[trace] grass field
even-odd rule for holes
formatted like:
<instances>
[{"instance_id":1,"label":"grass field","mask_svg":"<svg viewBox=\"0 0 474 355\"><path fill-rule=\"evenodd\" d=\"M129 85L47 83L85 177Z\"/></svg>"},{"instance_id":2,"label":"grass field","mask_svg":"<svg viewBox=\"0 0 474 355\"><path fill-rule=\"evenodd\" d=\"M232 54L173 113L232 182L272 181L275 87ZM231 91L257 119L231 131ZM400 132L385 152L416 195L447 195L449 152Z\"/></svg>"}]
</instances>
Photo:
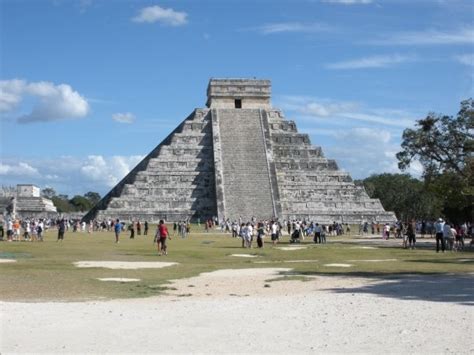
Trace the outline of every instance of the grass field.
<instances>
[{"instance_id":1,"label":"grass field","mask_svg":"<svg viewBox=\"0 0 474 355\"><path fill-rule=\"evenodd\" d=\"M306 249L294 250L282 250L272 247L267 236L264 249L242 249L240 239L231 238L230 234L206 233L194 226L194 232L187 238L174 237L168 242L169 256L158 256L153 240L153 233L147 236L135 236L134 240L128 239L128 233L122 233L120 243L115 245L113 232L96 232L92 234L67 232L63 242L56 243L56 230L46 231L44 243L14 242L0 242L0 259L16 259L11 263L0 263L0 300L14 301L68 301L157 296L166 289L168 280L191 277L200 273L223 269L273 267L282 267L294 269L280 277L304 280L305 276L323 274L361 275L369 277L384 277L395 274L412 273L474 273L474 255L472 251L435 253L432 239L419 240L417 250L403 250L399 240L383 241L378 238L363 239L355 236L328 237L328 244L314 244L308 237L301 245ZM125 270L98 268L78 268L72 264L78 261L157 261L175 262L179 265L156 269ZM98 278L138 278L139 282L102 282ZM284 237L277 247L289 247L288 237ZM250 254L258 256L253 258L236 257L231 254ZM351 267L324 266L327 264L350 264Z\"/></svg>"}]
</instances>

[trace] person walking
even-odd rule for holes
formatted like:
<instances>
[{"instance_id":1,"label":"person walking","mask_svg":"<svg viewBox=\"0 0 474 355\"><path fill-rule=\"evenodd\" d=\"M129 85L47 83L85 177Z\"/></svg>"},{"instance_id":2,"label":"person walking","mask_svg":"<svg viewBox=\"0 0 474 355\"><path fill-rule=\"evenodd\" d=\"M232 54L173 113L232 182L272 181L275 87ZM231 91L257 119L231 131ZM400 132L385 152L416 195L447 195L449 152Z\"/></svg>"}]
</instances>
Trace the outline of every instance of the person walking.
<instances>
[{"instance_id":1,"label":"person walking","mask_svg":"<svg viewBox=\"0 0 474 355\"><path fill-rule=\"evenodd\" d=\"M62 219L59 224L58 227L58 233L57 242L62 241L64 240L64 236L66 228L66 224L64 219Z\"/></svg>"},{"instance_id":2,"label":"person walking","mask_svg":"<svg viewBox=\"0 0 474 355\"><path fill-rule=\"evenodd\" d=\"M163 255L161 253L164 255L168 255L167 250L167 242L166 244L168 237L171 241L171 237L169 237L168 229L167 228L163 220L160 220L159 223L159 228L158 226L160 237L160 243L158 243L159 246L161 242L161 252L159 249L159 255Z\"/></svg>"},{"instance_id":3,"label":"person walking","mask_svg":"<svg viewBox=\"0 0 474 355\"><path fill-rule=\"evenodd\" d=\"M119 240L120 234L122 230L122 224L119 219L116 219L116 222L114 226L115 238L115 243L119 243Z\"/></svg>"},{"instance_id":4,"label":"person walking","mask_svg":"<svg viewBox=\"0 0 474 355\"><path fill-rule=\"evenodd\" d=\"M134 222L132 221L129 226L128 228L130 232L130 237L128 238L133 239L134 239L135 233Z\"/></svg>"}]
</instances>

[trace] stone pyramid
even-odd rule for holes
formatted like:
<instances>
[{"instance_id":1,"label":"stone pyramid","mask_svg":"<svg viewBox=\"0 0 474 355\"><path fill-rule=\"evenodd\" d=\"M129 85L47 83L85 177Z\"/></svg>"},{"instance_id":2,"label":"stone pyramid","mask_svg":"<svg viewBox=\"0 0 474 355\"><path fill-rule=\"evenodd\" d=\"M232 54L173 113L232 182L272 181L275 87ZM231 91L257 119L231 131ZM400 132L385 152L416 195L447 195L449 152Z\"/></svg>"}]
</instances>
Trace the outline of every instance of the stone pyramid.
<instances>
[{"instance_id":1,"label":"stone pyramid","mask_svg":"<svg viewBox=\"0 0 474 355\"><path fill-rule=\"evenodd\" d=\"M126 220L136 219L152 221L163 219L170 221L199 218L203 220L216 216L220 219L242 220L279 218L280 220L297 218L326 223L336 221L346 223L358 223L362 221L393 222L396 215L384 210L379 200L370 198L362 187L355 186L349 174L339 169L335 161L324 157L321 147L312 145L309 136L298 132L295 122L286 119L281 111L270 106L271 84L269 80L244 79L210 79L207 91L207 108L197 108L125 177L85 216L84 220L111 218Z\"/></svg>"}]
</instances>

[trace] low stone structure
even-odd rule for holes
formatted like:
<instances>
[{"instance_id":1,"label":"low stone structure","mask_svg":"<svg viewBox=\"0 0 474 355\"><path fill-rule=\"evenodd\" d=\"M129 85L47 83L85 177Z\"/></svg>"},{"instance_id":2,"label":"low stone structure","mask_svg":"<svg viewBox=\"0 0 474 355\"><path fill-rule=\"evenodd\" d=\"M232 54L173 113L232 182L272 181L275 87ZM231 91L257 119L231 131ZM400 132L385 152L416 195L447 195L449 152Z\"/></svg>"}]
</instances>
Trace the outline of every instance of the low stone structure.
<instances>
[{"instance_id":1,"label":"low stone structure","mask_svg":"<svg viewBox=\"0 0 474 355\"><path fill-rule=\"evenodd\" d=\"M394 213L384 211L379 199L370 199L362 187L355 186L349 174L340 170L335 161L324 157L321 147L312 145L309 136L298 132L294 121L286 120L281 110L271 107L271 85L269 80L243 79L211 79L208 88L207 108L196 109L89 212L83 219L121 218L127 220L134 218L152 221L160 219L172 220L204 218L213 217L248 220L253 217L260 219L278 218L283 219L297 218L327 223L335 221L346 223L357 223L365 221L391 222L395 220Z\"/></svg>"},{"instance_id":2,"label":"low stone structure","mask_svg":"<svg viewBox=\"0 0 474 355\"><path fill-rule=\"evenodd\" d=\"M31 184L19 184L15 187L2 187L0 190L0 210L2 211L3 215L12 218L40 218L56 216L57 212L56 208L51 200L41 196L41 191L39 187Z\"/></svg>"}]
</instances>

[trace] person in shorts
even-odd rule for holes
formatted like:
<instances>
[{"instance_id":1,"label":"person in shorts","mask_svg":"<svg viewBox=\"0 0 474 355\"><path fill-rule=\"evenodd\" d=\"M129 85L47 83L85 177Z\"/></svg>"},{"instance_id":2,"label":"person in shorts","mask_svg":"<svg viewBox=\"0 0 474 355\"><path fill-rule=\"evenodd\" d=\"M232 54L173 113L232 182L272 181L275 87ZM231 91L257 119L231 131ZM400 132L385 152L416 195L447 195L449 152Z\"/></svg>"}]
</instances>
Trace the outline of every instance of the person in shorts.
<instances>
[{"instance_id":1,"label":"person in shorts","mask_svg":"<svg viewBox=\"0 0 474 355\"><path fill-rule=\"evenodd\" d=\"M169 233L167 228L162 219L161 221L160 219L158 228L160 237L160 241L159 246L161 242L161 253L159 249L159 255L168 255L167 252L167 242L166 244L168 237L171 241L171 237L169 237Z\"/></svg>"},{"instance_id":2,"label":"person in shorts","mask_svg":"<svg viewBox=\"0 0 474 355\"><path fill-rule=\"evenodd\" d=\"M10 220L8 220L7 225L7 240L11 242L13 238L13 222Z\"/></svg>"},{"instance_id":3,"label":"person in shorts","mask_svg":"<svg viewBox=\"0 0 474 355\"><path fill-rule=\"evenodd\" d=\"M276 222L274 221L271 226L271 238L273 245L276 245L279 239L278 226Z\"/></svg>"}]
</instances>

